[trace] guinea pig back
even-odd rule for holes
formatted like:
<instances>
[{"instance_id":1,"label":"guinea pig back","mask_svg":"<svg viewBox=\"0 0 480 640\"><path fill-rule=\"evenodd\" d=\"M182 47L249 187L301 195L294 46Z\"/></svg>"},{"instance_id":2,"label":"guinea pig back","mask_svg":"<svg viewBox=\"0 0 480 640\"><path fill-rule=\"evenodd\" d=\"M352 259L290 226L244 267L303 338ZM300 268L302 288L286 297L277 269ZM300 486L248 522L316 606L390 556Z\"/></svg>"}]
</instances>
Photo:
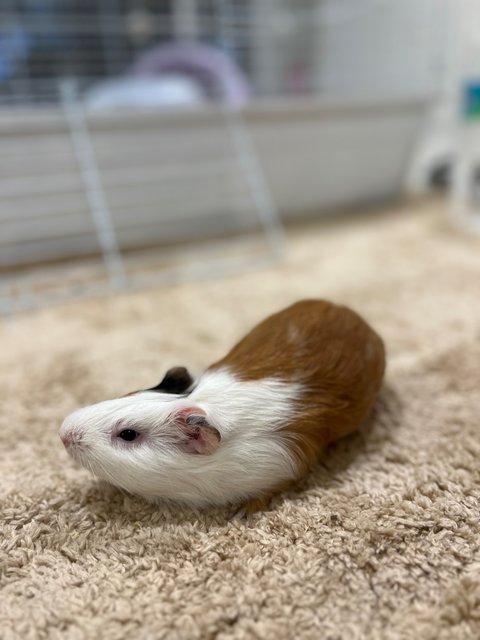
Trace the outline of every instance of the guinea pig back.
<instances>
[{"instance_id":1,"label":"guinea pig back","mask_svg":"<svg viewBox=\"0 0 480 640\"><path fill-rule=\"evenodd\" d=\"M322 300L304 300L266 318L245 336L224 358L212 365L209 369L227 368L243 380L256 380L275 377L287 382L301 384L302 392L296 403L294 418L282 430L289 439L297 459L300 476L317 459L320 452L326 445L349 434L358 428L370 412L382 383L385 369L385 349L382 339L357 313L346 307Z\"/></svg>"}]
</instances>

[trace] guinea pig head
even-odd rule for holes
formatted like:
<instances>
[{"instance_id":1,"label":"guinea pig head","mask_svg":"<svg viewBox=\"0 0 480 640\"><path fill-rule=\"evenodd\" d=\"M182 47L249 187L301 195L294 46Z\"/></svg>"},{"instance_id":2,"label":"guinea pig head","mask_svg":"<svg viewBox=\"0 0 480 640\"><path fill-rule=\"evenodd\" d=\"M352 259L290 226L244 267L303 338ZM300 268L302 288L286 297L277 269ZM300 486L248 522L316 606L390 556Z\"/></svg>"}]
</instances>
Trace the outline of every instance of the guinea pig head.
<instances>
[{"instance_id":1,"label":"guinea pig head","mask_svg":"<svg viewBox=\"0 0 480 640\"><path fill-rule=\"evenodd\" d=\"M213 455L220 443L220 433L209 421L206 411L200 406L189 399L188 395L178 395L160 390L161 384L151 390L136 392L120 398L102 402L76 410L65 419L58 433L69 454L78 462L96 475L127 491L148 497L178 496L178 487L171 488L183 470L195 465L195 461Z\"/></svg>"}]
</instances>

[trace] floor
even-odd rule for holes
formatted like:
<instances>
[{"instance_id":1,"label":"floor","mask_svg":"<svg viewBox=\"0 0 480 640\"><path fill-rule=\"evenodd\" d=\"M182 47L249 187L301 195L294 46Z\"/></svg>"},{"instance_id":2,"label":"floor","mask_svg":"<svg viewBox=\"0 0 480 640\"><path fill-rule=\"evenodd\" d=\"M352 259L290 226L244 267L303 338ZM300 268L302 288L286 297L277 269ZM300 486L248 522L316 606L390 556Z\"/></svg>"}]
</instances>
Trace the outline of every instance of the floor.
<instances>
[{"instance_id":1,"label":"floor","mask_svg":"<svg viewBox=\"0 0 480 640\"><path fill-rule=\"evenodd\" d=\"M65 304L19 317L0 326L2 409L0 416L0 578L1 582L0 625L3 640L48 638L231 639L255 638L350 639L354 638L462 640L480 637L480 241L450 230L441 201L411 203L335 221L311 223L289 230L289 256L283 265L233 277ZM228 509L200 511L169 505L153 506L97 481L68 458L56 433L63 417L75 407L156 384L170 366L184 364L198 372L225 352L248 328L267 314L303 297L323 297L346 303L364 315L384 338L389 352L386 385L372 420L359 434L331 447L305 483L273 502L271 510L243 522L227 520Z\"/></svg>"}]
</instances>

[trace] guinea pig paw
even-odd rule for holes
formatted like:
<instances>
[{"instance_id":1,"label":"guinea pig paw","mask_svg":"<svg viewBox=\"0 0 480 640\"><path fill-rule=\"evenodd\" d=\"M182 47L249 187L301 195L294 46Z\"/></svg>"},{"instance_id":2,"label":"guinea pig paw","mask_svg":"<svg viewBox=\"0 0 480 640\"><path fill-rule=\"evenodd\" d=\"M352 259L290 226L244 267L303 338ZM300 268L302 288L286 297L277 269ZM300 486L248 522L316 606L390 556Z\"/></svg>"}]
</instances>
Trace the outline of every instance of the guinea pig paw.
<instances>
[{"instance_id":1,"label":"guinea pig paw","mask_svg":"<svg viewBox=\"0 0 480 640\"><path fill-rule=\"evenodd\" d=\"M229 521L241 521L245 522L247 520L248 516L246 512L243 507L242 507L235 509L229 513L228 518Z\"/></svg>"},{"instance_id":2,"label":"guinea pig paw","mask_svg":"<svg viewBox=\"0 0 480 640\"><path fill-rule=\"evenodd\" d=\"M252 499L240 505L237 509L233 511L229 518L230 521L236 520L240 520L245 521L255 514L262 512L268 509L270 498L267 496L260 496L260 497Z\"/></svg>"}]
</instances>

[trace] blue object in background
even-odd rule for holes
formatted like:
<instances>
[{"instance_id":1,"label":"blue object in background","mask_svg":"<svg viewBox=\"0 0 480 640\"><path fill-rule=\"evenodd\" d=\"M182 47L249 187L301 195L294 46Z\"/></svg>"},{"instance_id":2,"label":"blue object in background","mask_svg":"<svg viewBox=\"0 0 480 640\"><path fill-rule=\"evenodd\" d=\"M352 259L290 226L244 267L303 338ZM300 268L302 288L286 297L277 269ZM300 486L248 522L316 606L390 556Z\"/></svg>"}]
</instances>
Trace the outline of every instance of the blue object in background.
<instances>
[{"instance_id":1,"label":"blue object in background","mask_svg":"<svg viewBox=\"0 0 480 640\"><path fill-rule=\"evenodd\" d=\"M26 58L30 50L30 39L28 35L24 30L17 26L13 26L0 32L0 81L4 81L13 75L15 71L15 66L18 61Z\"/></svg>"},{"instance_id":2,"label":"blue object in background","mask_svg":"<svg viewBox=\"0 0 480 640\"><path fill-rule=\"evenodd\" d=\"M480 119L480 79L474 81L470 81L464 85L463 100L463 105L462 114L467 119Z\"/></svg>"}]
</instances>

